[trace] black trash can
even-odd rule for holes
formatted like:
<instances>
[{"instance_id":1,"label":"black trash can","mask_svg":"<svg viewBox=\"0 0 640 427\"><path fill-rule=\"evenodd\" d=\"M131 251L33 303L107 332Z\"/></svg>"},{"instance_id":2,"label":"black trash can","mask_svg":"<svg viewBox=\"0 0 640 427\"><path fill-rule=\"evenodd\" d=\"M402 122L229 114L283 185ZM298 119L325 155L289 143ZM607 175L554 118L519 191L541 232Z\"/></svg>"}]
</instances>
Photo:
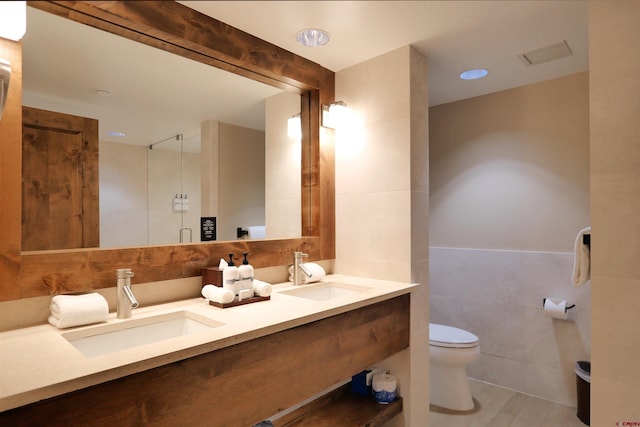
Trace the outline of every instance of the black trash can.
<instances>
[{"instance_id":1,"label":"black trash can","mask_svg":"<svg viewBox=\"0 0 640 427\"><path fill-rule=\"evenodd\" d=\"M577 416L581 421L587 425L590 425L590 377L591 367L589 361L578 361L575 368L577 385Z\"/></svg>"}]
</instances>

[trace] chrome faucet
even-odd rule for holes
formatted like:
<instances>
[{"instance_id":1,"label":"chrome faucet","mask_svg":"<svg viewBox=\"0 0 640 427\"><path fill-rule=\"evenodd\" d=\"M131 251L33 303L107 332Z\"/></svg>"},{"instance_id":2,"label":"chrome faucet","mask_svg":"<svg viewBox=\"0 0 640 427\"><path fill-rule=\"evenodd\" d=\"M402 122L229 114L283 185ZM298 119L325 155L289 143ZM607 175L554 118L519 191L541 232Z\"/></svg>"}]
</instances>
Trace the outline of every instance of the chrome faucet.
<instances>
[{"instance_id":1,"label":"chrome faucet","mask_svg":"<svg viewBox=\"0 0 640 427\"><path fill-rule=\"evenodd\" d=\"M130 268L117 269L117 292L116 297L117 319L126 319L131 317L131 310L138 307L138 303L131 289L130 278L134 276L134 274Z\"/></svg>"},{"instance_id":2,"label":"chrome faucet","mask_svg":"<svg viewBox=\"0 0 640 427\"><path fill-rule=\"evenodd\" d=\"M311 278L312 274L302 263L302 258L308 257L308 254L300 252L294 252L293 277L293 283L296 287L302 284L302 277L301 270L307 277Z\"/></svg>"}]
</instances>

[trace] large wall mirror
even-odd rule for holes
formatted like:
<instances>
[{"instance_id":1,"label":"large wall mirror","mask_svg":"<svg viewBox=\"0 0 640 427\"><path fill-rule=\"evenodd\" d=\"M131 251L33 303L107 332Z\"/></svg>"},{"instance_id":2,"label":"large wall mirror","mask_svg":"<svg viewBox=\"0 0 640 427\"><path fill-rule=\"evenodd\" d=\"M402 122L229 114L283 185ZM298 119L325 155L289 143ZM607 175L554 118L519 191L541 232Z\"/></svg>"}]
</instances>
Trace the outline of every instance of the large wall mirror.
<instances>
[{"instance_id":1,"label":"large wall mirror","mask_svg":"<svg viewBox=\"0 0 640 427\"><path fill-rule=\"evenodd\" d=\"M31 251L22 248L21 229L21 206L22 154L22 78L20 72L12 82L12 90L19 94L9 96L0 131L2 159L14 159L3 162L0 201L9 208L0 213L4 234L0 246L0 301L111 287L115 285L114 270L124 266L134 268L137 283L199 276L203 267L217 264L217 260L229 253L251 252L254 267L287 266L295 249L310 253L310 259L332 259L335 255L334 184L333 135L320 127L320 106L334 101L334 73L307 60L175 2L150 2L34 1L27 4L40 14L51 13L55 17L81 24L91 31L101 30L122 38L121 43L139 42L156 49L156 53L194 60L206 76L197 71L177 72L179 65L171 65L170 76L152 100L138 96L136 102L142 102L143 110L134 113L130 105L124 106L118 122L99 124L100 130L118 132L121 124L142 119L144 114L153 110L158 99L167 96L166 105L172 106L170 98L187 86L183 81L197 76L203 81L212 80L218 68L231 73L263 91L259 102L265 112L246 112L242 120L264 120L265 139L268 147L271 112L277 111L276 121L281 122L280 115L285 113L279 96L295 94L301 118L300 164L298 172L300 184L299 201L290 211L300 219L300 229L294 238L284 234L273 238L190 243L178 243L106 247ZM109 90L88 79L104 71L98 62L75 79L62 79L56 82L66 95L79 89L90 89L84 96L93 96L95 104L112 102L119 94L113 85L111 96L103 97L94 90ZM193 120L200 133L230 133L232 128L255 130L255 126L208 112ZM180 135L181 142L192 136L186 126L182 129L165 120L145 129L147 141L158 141ZM119 52L108 52L96 45L97 61L119 62L126 67L119 74L105 77L118 78L134 76L137 70L132 58L118 57ZM25 80L25 104L35 106L36 81L30 82L29 40L25 40L24 64ZM64 113L91 116L95 114L72 109L62 98L54 97L49 105L39 104L37 110L46 111L66 108ZM15 62L17 69L22 69L22 44L0 42L0 46ZM55 34L50 31L43 56L57 55L52 45ZM199 200L213 209L217 203L221 218L225 207L221 199ZM269 152L265 149L265 176L280 173L269 166ZM77 35L69 44L82 45L89 40ZM233 226L256 226L249 219L242 219ZM56 71L48 65L44 72L51 78ZM215 155L201 150L200 158ZM69 80L78 80L79 86L72 88ZM269 217L269 204L265 208L265 223ZM157 72L142 76L150 81ZM179 108L172 114L177 117L183 112ZM172 189L170 199L180 192ZM233 172L240 178L239 167ZM206 179L207 186L215 180ZM286 133L286 121L281 127ZM181 149L173 153L187 153ZM123 143L110 141L114 145Z\"/></svg>"},{"instance_id":2,"label":"large wall mirror","mask_svg":"<svg viewBox=\"0 0 640 427\"><path fill-rule=\"evenodd\" d=\"M43 11L29 7L27 13L29 29L23 40L23 105L55 113L63 113L97 120L99 147L99 186L99 247L104 248L222 240L301 237L300 141L287 135L287 119L301 112L299 95ZM64 217L56 223L54 216L36 216L28 210L55 211L56 203L67 203L64 196L57 196L53 190L65 191L65 187L51 182L57 176L49 174L37 187L23 192L23 250L70 249L73 242L38 241L31 233L42 236L42 223L51 228L71 227ZM45 185L47 202L30 203L31 192L37 191L41 199ZM27 223L24 218L35 218Z\"/></svg>"}]
</instances>

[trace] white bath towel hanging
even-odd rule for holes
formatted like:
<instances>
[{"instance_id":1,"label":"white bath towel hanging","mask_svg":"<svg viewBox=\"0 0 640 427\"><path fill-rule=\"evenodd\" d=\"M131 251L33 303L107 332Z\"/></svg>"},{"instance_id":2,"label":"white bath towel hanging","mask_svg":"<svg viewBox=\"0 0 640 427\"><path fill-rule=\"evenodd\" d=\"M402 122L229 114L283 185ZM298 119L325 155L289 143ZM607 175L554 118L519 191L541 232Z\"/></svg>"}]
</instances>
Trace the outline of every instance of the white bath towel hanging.
<instances>
[{"instance_id":1,"label":"white bath towel hanging","mask_svg":"<svg viewBox=\"0 0 640 427\"><path fill-rule=\"evenodd\" d=\"M586 283L590 278L590 246L584 243L584 235L591 235L591 227L587 227L579 231L575 241L574 254L574 265L572 277L572 282L574 286L579 287Z\"/></svg>"}]
</instances>

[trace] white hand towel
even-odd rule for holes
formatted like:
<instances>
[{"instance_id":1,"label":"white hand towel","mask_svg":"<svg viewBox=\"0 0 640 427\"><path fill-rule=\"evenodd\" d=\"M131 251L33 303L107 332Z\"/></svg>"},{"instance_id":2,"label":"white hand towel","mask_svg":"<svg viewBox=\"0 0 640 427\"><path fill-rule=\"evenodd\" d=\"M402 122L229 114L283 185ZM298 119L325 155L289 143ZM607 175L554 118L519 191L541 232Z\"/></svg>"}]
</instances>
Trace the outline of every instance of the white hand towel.
<instances>
[{"instance_id":1,"label":"white hand towel","mask_svg":"<svg viewBox=\"0 0 640 427\"><path fill-rule=\"evenodd\" d=\"M308 277L304 272L300 272L304 283L311 283L316 282L322 280L326 276L326 272L323 267L318 264L314 263L303 263L302 265L306 268L309 273L311 273L311 277ZM289 266L289 281L293 281L293 266Z\"/></svg>"},{"instance_id":2,"label":"white hand towel","mask_svg":"<svg viewBox=\"0 0 640 427\"><path fill-rule=\"evenodd\" d=\"M248 230L248 239L252 240L255 239L264 239L266 236L266 226L249 226L245 228L249 229Z\"/></svg>"},{"instance_id":3,"label":"white hand towel","mask_svg":"<svg viewBox=\"0 0 640 427\"><path fill-rule=\"evenodd\" d=\"M215 302L223 304L230 303L234 300L235 294L231 290L209 284L203 287L201 292L204 297Z\"/></svg>"},{"instance_id":4,"label":"white hand towel","mask_svg":"<svg viewBox=\"0 0 640 427\"><path fill-rule=\"evenodd\" d=\"M57 295L52 298L50 305L51 314L48 319L49 323L59 328L65 328L107 321L108 315L108 304L105 298L101 295L97 293L91 293L80 295Z\"/></svg>"},{"instance_id":5,"label":"white hand towel","mask_svg":"<svg viewBox=\"0 0 640 427\"><path fill-rule=\"evenodd\" d=\"M270 285L269 283L255 279L253 280L254 288L254 294L261 297L266 297L271 295L272 291L271 283Z\"/></svg>"},{"instance_id":6,"label":"white hand towel","mask_svg":"<svg viewBox=\"0 0 640 427\"><path fill-rule=\"evenodd\" d=\"M590 278L590 247L584 244L583 238L585 234L591 234L591 227L587 227L581 230L580 230L576 238L574 248L574 264L572 278L572 282L575 287L583 286Z\"/></svg>"}]
</instances>

